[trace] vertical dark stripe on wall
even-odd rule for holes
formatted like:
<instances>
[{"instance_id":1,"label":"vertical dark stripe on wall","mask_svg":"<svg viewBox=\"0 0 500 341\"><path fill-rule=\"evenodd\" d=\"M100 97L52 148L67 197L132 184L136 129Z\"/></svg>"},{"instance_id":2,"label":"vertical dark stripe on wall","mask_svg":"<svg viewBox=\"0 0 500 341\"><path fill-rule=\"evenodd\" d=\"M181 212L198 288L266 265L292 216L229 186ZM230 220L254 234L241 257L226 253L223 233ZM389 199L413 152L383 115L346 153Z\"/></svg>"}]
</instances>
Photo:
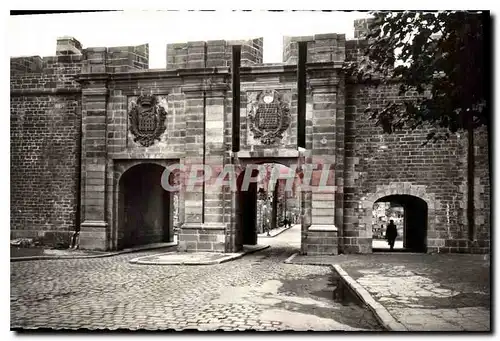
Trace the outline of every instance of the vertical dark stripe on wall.
<instances>
[{"instance_id":1,"label":"vertical dark stripe on wall","mask_svg":"<svg viewBox=\"0 0 500 341\"><path fill-rule=\"evenodd\" d=\"M206 91L203 91L203 165L207 164L206 163ZM205 181L203 181L202 184L202 213L201 222L204 223L205 221L205 192L206 188L205 185ZM205 176L205 168L203 171L203 179Z\"/></svg>"},{"instance_id":2,"label":"vertical dark stripe on wall","mask_svg":"<svg viewBox=\"0 0 500 341\"><path fill-rule=\"evenodd\" d=\"M240 74L241 52L241 45L234 45L232 48L232 64L231 68L232 76L232 152L238 152L240 148Z\"/></svg>"},{"instance_id":3,"label":"vertical dark stripe on wall","mask_svg":"<svg viewBox=\"0 0 500 341\"><path fill-rule=\"evenodd\" d=\"M207 164L206 163L206 91L203 91L203 165ZM202 223L206 222L205 221L205 192L206 188L205 185L205 181L203 181L202 186ZM204 67L207 68L207 45L208 44L204 43ZM203 177L205 177L205 175L204 170L203 171Z\"/></svg>"},{"instance_id":4,"label":"vertical dark stripe on wall","mask_svg":"<svg viewBox=\"0 0 500 341\"><path fill-rule=\"evenodd\" d=\"M474 164L475 160L474 153L474 133L471 122L468 128L468 142L467 165L468 169L467 176L467 182L468 188L467 195L467 210L468 232L468 236L470 241L474 241L474 185L475 171Z\"/></svg>"},{"instance_id":5,"label":"vertical dark stripe on wall","mask_svg":"<svg viewBox=\"0 0 500 341\"><path fill-rule=\"evenodd\" d=\"M307 49L307 41L302 42L298 42L298 56L297 79L297 89L298 93L297 104L297 146L305 149L306 145L305 139L306 133L306 71Z\"/></svg>"}]
</instances>

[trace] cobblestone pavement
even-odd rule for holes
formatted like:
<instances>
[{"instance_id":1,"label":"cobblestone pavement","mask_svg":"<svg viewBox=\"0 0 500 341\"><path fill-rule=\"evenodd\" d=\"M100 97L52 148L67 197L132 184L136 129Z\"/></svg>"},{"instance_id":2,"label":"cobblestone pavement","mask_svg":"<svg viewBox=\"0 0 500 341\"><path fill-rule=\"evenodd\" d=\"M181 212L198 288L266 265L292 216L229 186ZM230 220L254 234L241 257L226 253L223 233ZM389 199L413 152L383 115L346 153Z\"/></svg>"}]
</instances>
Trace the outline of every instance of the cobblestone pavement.
<instances>
[{"instance_id":1,"label":"cobblestone pavement","mask_svg":"<svg viewBox=\"0 0 500 341\"><path fill-rule=\"evenodd\" d=\"M407 254L395 253L390 254L356 255L343 255L315 260L310 257L301 256L295 257L294 262L301 263L309 262L338 264L354 279L360 284L398 320L411 331L490 331L490 263L486 256L465 254Z\"/></svg>"},{"instance_id":2,"label":"cobblestone pavement","mask_svg":"<svg viewBox=\"0 0 500 341\"><path fill-rule=\"evenodd\" d=\"M139 265L127 263L130 259L143 255L151 255L156 251L150 251L104 258L88 259L31 261L11 263L11 328L69 328L112 329L116 328L162 330L166 329L233 330L243 330L252 329L265 331L284 330L381 330L370 311L353 303L338 303L331 300L333 289L331 269L318 266L283 264L284 260L295 252L300 242L300 230L293 228L272 239L272 247L234 261L215 265L197 266L177 266Z\"/></svg>"}]
</instances>

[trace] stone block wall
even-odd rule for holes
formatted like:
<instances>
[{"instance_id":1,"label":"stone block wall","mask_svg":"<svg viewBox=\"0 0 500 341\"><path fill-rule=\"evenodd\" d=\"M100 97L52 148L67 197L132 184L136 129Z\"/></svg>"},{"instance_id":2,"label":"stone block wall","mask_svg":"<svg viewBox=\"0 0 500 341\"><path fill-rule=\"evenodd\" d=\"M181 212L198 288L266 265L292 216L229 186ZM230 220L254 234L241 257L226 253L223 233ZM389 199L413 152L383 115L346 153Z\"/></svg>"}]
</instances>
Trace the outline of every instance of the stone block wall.
<instances>
[{"instance_id":1,"label":"stone block wall","mask_svg":"<svg viewBox=\"0 0 500 341\"><path fill-rule=\"evenodd\" d=\"M19 57L10 59L10 72L12 74L37 73L41 72L43 68L43 61L41 57L37 56L33 56L29 57Z\"/></svg>"},{"instance_id":2,"label":"stone block wall","mask_svg":"<svg viewBox=\"0 0 500 341\"><path fill-rule=\"evenodd\" d=\"M23 237L40 239L46 244L69 243L71 233L79 223L79 180L81 117L81 99L80 86L73 77L81 71L82 55L60 55L55 57L14 58L11 63L15 64L21 60L29 65L22 73L20 68L12 70L10 82L11 88L10 112L11 196L11 238Z\"/></svg>"},{"instance_id":3,"label":"stone block wall","mask_svg":"<svg viewBox=\"0 0 500 341\"><path fill-rule=\"evenodd\" d=\"M344 234L345 252L368 252L371 247L371 240L369 235L372 205L374 201L386 195L397 194L413 195L427 201L429 212L429 223L427 235L428 252L465 252L470 251L466 218L467 138L463 133L460 137L452 136L448 141L423 145L429 130L402 131L387 135L363 112L369 105L373 108L382 107L385 102L392 99L403 100L398 94L397 84L375 88L350 83L347 87L346 112L346 174L344 188ZM484 141L479 140L476 159L480 170L476 174L478 183L486 183L485 159ZM480 229L478 237L482 240L490 238ZM484 251L488 241L477 244ZM480 216L485 216L481 210L476 210ZM476 193L478 199L483 193ZM478 218L481 223L483 218Z\"/></svg>"},{"instance_id":4,"label":"stone block wall","mask_svg":"<svg viewBox=\"0 0 500 341\"><path fill-rule=\"evenodd\" d=\"M75 55L81 54L82 50L82 45L79 41L74 38L69 36L65 36L57 39L56 52L56 56L63 55Z\"/></svg>"},{"instance_id":5,"label":"stone block wall","mask_svg":"<svg viewBox=\"0 0 500 341\"><path fill-rule=\"evenodd\" d=\"M206 164L221 168L232 162L248 163L255 159L270 162L285 159L323 167L327 164L333 190L327 193L302 192L302 252L309 254L335 254L337 246L345 253L371 253L371 216L374 202L387 195L402 194L417 196L427 203L429 212L427 243L429 252L488 252L490 247L490 196L487 137L483 131L475 132L475 241L469 241L467 222L467 133L440 143L422 146L427 133L425 129L384 134L364 112L366 106L381 107L388 100L410 98L416 94L399 97L397 84L373 88L344 79L341 62L359 59L367 43L362 40L345 41L343 34L320 34L309 37L284 37L284 63L262 65L262 40L193 42L167 45L167 70L147 70L148 45L111 48L84 48L75 40L67 37L59 39L56 57L27 57L11 59L11 233L13 237L45 237L68 240L70 233L82 225L82 247L101 249L116 249L117 221L115 202L118 182L117 165L129 162L178 162L186 166ZM180 250L234 251L242 236L234 231L235 194L224 188L216 192L199 185L189 192L183 187L179 193ZM265 145L253 137L249 124L249 106L259 93L266 90L279 91L290 110L290 125L276 145ZM165 133L152 146L146 147L133 140L128 115L131 104L142 94L155 94L167 112ZM297 151L297 101L296 66L297 44L299 40L308 40L308 85L306 99L306 152ZM231 157L232 97L230 81L231 48L233 44L242 44L240 152Z\"/></svg>"},{"instance_id":6,"label":"stone block wall","mask_svg":"<svg viewBox=\"0 0 500 341\"><path fill-rule=\"evenodd\" d=\"M133 70L143 70L149 68L149 44L142 44L144 45L134 46L110 47L107 51L107 61L106 70L111 73L120 72L127 72Z\"/></svg>"},{"instance_id":7,"label":"stone block wall","mask_svg":"<svg viewBox=\"0 0 500 341\"><path fill-rule=\"evenodd\" d=\"M283 37L283 62L287 64L297 64L298 46L297 42L302 41L307 41L307 62L344 62L346 51L345 52L346 46L345 34L336 34L331 33L327 34L317 34L313 36L289 37L287 36Z\"/></svg>"},{"instance_id":8,"label":"stone block wall","mask_svg":"<svg viewBox=\"0 0 500 341\"><path fill-rule=\"evenodd\" d=\"M474 237L478 242L469 242L470 247L472 252L479 253L486 253L491 251L491 219L490 215L491 209L491 193L489 164L487 130L483 127L475 132L474 140L475 150L474 149L475 156L474 173L475 171L474 203L474 216L475 226ZM449 242L450 246L450 251L456 250L456 242Z\"/></svg>"},{"instance_id":9,"label":"stone block wall","mask_svg":"<svg viewBox=\"0 0 500 341\"><path fill-rule=\"evenodd\" d=\"M194 252L192 251L207 252L226 252L225 246L226 240L225 231L225 227L217 226L218 225L211 226L207 223L201 230L199 225L183 224L179 237L178 251L187 251Z\"/></svg>"},{"instance_id":10,"label":"stone block wall","mask_svg":"<svg viewBox=\"0 0 500 341\"><path fill-rule=\"evenodd\" d=\"M11 58L11 237L41 238L44 244L69 243L70 235L79 228L86 207L84 203L80 206L81 153L92 158L94 152L81 147L82 130L84 125L89 127L96 124L91 117L83 123L82 116L82 88L76 77L83 72L116 72L147 68L148 52L148 45L131 47L82 49L82 44L72 37L64 37L57 40L56 56Z\"/></svg>"},{"instance_id":11,"label":"stone block wall","mask_svg":"<svg viewBox=\"0 0 500 341\"><path fill-rule=\"evenodd\" d=\"M367 40L348 40L345 45L346 51L345 61L359 61L364 55L364 50L368 45L368 44Z\"/></svg>"},{"instance_id":12,"label":"stone block wall","mask_svg":"<svg viewBox=\"0 0 500 341\"><path fill-rule=\"evenodd\" d=\"M82 50L82 54L84 55L84 62L82 70L83 73L114 73L135 71L142 70L147 70L149 67L149 44L142 44L144 45L133 46L111 47L90 47Z\"/></svg>"},{"instance_id":13,"label":"stone block wall","mask_svg":"<svg viewBox=\"0 0 500 341\"><path fill-rule=\"evenodd\" d=\"M316 226L308 229L307 244L305 248L305 253L310 256L321 255L338 255L338 237L336 229L329 226Z\"/></svg>"},{"instance_id":14,"label":"stone block wall","mask_svg":"<svg viewBox=\"0 0 500 341\"><path fill-rule=\"evenodd\" d=\"M167 69L199 68L210 67L230 67L232 59L232 45L241 45L241 65L245 66L261 64L263 60L263 37L250 40L237 40L227 41L223 40L199 41L195 41L184 43L167 44Z\"/></svg>"}]
</instances>

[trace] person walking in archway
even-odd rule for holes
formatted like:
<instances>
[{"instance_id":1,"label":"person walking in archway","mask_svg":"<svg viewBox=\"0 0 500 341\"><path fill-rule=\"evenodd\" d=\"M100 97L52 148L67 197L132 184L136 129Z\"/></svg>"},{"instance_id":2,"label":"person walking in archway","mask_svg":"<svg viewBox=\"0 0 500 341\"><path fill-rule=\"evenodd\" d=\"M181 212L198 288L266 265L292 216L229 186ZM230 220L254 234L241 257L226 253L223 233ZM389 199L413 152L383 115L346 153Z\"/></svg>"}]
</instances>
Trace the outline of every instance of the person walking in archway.
<instances>
[{"instance_id":1,"label":"person walking in archway","mask_svg":"<svg viewBox=\"0 0 500 341\"><path fill-rule=\"evenodd\" d=\"M390 250L393 250L395 242L396 239L398 234L396 225L395 225L393 220L390 220L390 222L387 226L386 233L386 238L390 247Z\"/></svg>"}]
</instances>

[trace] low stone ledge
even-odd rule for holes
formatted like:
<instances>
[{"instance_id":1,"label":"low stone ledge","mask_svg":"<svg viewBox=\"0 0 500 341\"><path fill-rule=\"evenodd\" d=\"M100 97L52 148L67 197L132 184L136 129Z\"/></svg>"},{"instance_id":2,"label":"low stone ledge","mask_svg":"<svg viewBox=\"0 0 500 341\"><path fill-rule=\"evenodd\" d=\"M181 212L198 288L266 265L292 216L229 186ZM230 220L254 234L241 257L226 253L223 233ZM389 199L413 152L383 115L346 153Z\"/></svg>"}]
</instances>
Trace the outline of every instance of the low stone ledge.
<instances>
[{"instance_id":1,"label":"low stone ledge","mask_svg":"<svg viewBox=\"0 0 500 341\"><path fill-rule=\"evenodd\" d=\"M87 220L82 223L81 222L81 227L87 227L96 228L94 227L101 228L106 228L108 225L108 223L104 221L93 221Z\"/></svg>"},{"instance_id":2,"label":"low stone ledge","mask_svg":"<svg viewBox=\"0 0 500 341\"><path fill-rule=\"evenodd\" d=\"M307 255L338 255L338 243L337 228L333 225L311 225L307 231L307 238L304 249Z\"/></svg>"},{"instance_id":3,"label":"low stone ledge","mask_svg":"<svg viewBox=\"0 0 500 341\"><path fill-rule=\"evenodd\" d=\"M243 158L264 157L274 157L279 154L279 158L294 158L299 157L299 153L297 150L289 149L261 149L259 150L253 150L255 151L247 150L243 150L235 153L238 158Z\"/></svg>"},{"instance_id":4,"label":"low stone ledge","mask_svg":"<svg viewBox=\"0 0 500 341\"><path fill-rule=\"evenodd\" d=\"M180 227L181 231L182 229L186 229L209 230L225 230L227 224L219 223L185 223Z\"/></svg>"},{"instance_id":5,"label":"low stone ledge","mask_svg":"<svg viewBox=\"0 0 500 341\"><path fill-rule=\"evenodd\" d=\"M208 265L217 264L241 258L245 255L263 250L269 247L269 245L257 245L253 246L245 246L243 251L235 253L213 252L200 251L194 252L171 252L154 255L135 258L128 262L132 264L155 265Z\"/></svg>"},{"instance_id":6,"label":"low stone ledge","mask_svg":"<svg viewBox=\"0 0 500 341\"><path fill-rule=\"evenodd\" d=\"M308 231L317 232L333 232L337 233L338 231L338 229L333 225L311 225L308 229Z\"/></svg>"}]
</instances>

